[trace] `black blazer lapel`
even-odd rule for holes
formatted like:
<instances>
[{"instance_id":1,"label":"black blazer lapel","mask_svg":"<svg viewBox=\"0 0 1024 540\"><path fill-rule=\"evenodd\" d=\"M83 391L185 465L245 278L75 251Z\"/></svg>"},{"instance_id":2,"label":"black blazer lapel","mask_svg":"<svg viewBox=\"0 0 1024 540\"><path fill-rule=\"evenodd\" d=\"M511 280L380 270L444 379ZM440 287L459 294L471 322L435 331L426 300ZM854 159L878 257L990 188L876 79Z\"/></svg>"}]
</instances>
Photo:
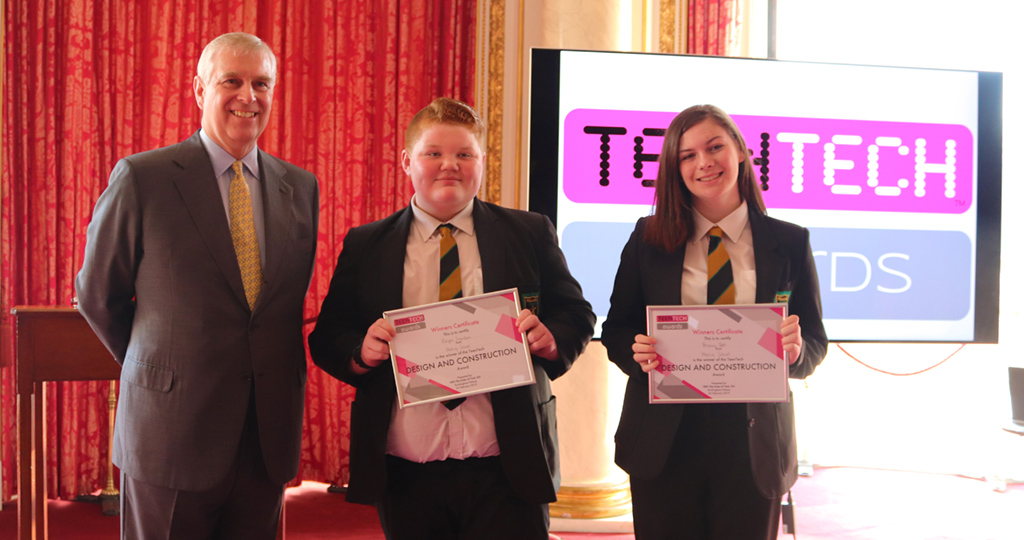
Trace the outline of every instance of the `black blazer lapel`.
<instances>
[{"instance_id":1,"label":"black blazer lapel","mask_svg":"<svg viewBox=\"0 0 1024 540\"><path fill-rule=\"evenodd\" d=\"M413 213L411 207L406 207L398 218L382 234L380 240L379 289L377 297L381 300L382 311L401 308L403 306L404 266L406 248L413 220ZM376 317L380 317L380 313L376 313Z\"/></svg>"},{"instance_id":2,"label":"black blazer lapel","mask_svg":"<svg viewBox=\"0 0 1024 540\"><path fill-rule=\"evenodd\" d=\"M788 261L776 251L778 241L764 215L752 210L749 215L749 224L752 232L756 271L756 283L755 303L774 303L784 274L787 270Z\"/></svg>"},{"instance_id":3,"label":"black blazer lapel","mask_svg":"<svg viewBox=\"0 0 1024 540\"><path fill-rule=\"evenodd\" d=\"M473 219L482 268L484 292L492 292L504 288L502 284L507 283L506 274L506 246L508 245L503 237L504 233L496 224L496 217L485 205L474 199Z\"/></svg>"},{"instance_id":4,"label":"black blazer lapel","mask_svg":"<svg viewBox=\"0 0 1024 540\"><path fill-rule=\"evenodd\" d=\"M271 287L282 282L275 278L281 263L291 241L290 235L294 228L294 216L292 212L293 198L293 188L285 179L286 171L273 159L266 155L263 151L259 151L259 166L261 173L261 184L263 191L265 246L266 251L265 255L264 282ZM264 290L257 301L256 309L271 291Z\"/></svg>"},{"instance_id":5,"label":"black blazer lapel","mask_svg":"<svg viewBox=\"0 0 1024 540\"><path fill-rule=\"evenodd\" d=\"M682 304L682 275L686 244L671 252L666 252L657 248L648 249L650 260L641 261L641 272L648 273L643 283L655 284L647 295L649 305L669 305L674 306Z\"/></svg>"},{"instance_id":6,"label":"black blazer lapel","mask_svg":"<svg viewBox=\"0 0 1024 540\"><path fill-rule=\"evenodd\" d=\"M226 279L240 301L247 304L238 264L230 234L229 225L210 159L203 146L198 131L188 139L179 144L174 160L179 169L172 173L173 179L185 205L212 256L224 274Z\"/></svg>"}]
</instances>

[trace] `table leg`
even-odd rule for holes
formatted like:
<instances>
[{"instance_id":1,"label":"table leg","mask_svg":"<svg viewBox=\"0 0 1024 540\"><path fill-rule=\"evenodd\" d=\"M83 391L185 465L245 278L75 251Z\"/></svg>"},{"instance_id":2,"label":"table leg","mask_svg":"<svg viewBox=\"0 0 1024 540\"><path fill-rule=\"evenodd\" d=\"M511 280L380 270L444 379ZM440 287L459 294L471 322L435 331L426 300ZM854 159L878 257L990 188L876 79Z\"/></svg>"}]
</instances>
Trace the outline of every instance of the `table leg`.
<instances>
[{"instance_id":1,"label":"table leg","mask_svg":"<svg viewBox=\"0 0 1024 540\"><path fill-rule=\"evenodd\" d=\"M34 457L32 450L32 427L33 423L32 412L32 394L19 388L19 392L16 398L18 434L17 438L19 462L18 471L18 490L19 494L17 506L18 522L18 540L34 540L34 527L32 511L32 485Z\"/></svg>"},{"instance_id":2,"label":"table leg","mask_svg":"<svg viewBox=\"0 0 1024 540\"><path fill-rule=\"evenodd\" d=\"M45 428L45 396L44 383L37 382L33 384L34 389L33 404L33 436L32 441L34 449L34 487L32 491L33 525L36 540L48 540L47 484L46 479L47 460L46 455L47 450Z\"/></svg>"}]
</instances>

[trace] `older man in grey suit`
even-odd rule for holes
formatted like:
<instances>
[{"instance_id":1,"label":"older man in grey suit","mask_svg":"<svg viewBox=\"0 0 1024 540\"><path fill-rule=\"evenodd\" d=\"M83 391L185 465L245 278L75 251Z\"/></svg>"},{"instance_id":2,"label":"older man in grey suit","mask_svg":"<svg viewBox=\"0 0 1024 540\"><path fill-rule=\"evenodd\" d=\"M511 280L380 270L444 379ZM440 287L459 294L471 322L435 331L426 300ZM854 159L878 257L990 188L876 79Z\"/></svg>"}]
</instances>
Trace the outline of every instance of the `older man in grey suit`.
<instances>
[{"instance_id":1,"label":"older man in grey suit","mask_svg":"<svg viewBox=\"0 0 1024 540\"><path fill-rule=\"evenodd\" d=\"M184 142L120 159L97 203L89 229L84 264L76 282L80 310L123 369L112 459L122 471L122 537L128 539L274 538L285 484L297 474L306 372L302 330L303 303L314 263L318 223L318 186L314 175L258 150L256 143L270 116L278 61L268 46L255 36L235 32L215 38L202 52L193 86L202 115L201 129Z\"/></svg>"}]
</instances>

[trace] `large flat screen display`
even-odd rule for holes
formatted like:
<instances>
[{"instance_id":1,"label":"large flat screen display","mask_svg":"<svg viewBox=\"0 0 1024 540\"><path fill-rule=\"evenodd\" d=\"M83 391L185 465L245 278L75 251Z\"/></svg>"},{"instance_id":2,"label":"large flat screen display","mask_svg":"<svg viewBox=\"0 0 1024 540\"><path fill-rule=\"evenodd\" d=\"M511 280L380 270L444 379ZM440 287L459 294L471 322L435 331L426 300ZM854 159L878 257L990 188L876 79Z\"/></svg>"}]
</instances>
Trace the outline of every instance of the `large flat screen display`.
<instances>
[{"instance_id":1,"label":"large flat screen display","mask_svg":"<svg viewBox=\"0 0 1024 540\"><path fill-rule=\"evenodd\" d=\"M826 329L831 340L848 341L993 343L997 341L1001 170L1001 74L995 73L673 55L534 49L531 57L529 207L552 217L570 268L598 316L598 333L604 319L621 250L639 217L651 214L660 151L665 130L676 113L694 104L711 103L731 114L752 151L761 181L769 188L762 192L769 215L808 227L819 279Z\"/></svg>"}]
</instances>

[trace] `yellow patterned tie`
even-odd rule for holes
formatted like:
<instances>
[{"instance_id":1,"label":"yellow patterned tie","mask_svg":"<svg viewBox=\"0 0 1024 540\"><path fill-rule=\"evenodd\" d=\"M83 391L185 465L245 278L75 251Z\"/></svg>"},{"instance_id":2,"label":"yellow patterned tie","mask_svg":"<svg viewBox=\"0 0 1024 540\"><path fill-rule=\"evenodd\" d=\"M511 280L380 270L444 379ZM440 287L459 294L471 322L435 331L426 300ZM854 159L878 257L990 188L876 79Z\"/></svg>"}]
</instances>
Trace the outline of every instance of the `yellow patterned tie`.
<instances>
[{"instance_id":1,"label":"yellow patterned tie","mask_svg":"<svg viewBox=\"0 0 1024 540\"><path fill-rule=\"evenodd\" d=\"M235 174L230 186L229 195L230 230L246 296L249 307L253 308L260 291L263 276L258 242L255 230L250 193L242 172L242 161L235 161L232 165Z\"/></svg>"},{"instance_id":2,"label":"yellow patterned tie","mask_svg":"<svg viewBox=\"0 0 1024 540\"><path fill-rule=\"evenodd\" d=\"M730 259L723 242L723 229L714 225L708 233L710 238L707 264L708 282L707 287L708 305L725 304L735 304L735 291L732 267Z\"/></svg>"}]
</instances>

